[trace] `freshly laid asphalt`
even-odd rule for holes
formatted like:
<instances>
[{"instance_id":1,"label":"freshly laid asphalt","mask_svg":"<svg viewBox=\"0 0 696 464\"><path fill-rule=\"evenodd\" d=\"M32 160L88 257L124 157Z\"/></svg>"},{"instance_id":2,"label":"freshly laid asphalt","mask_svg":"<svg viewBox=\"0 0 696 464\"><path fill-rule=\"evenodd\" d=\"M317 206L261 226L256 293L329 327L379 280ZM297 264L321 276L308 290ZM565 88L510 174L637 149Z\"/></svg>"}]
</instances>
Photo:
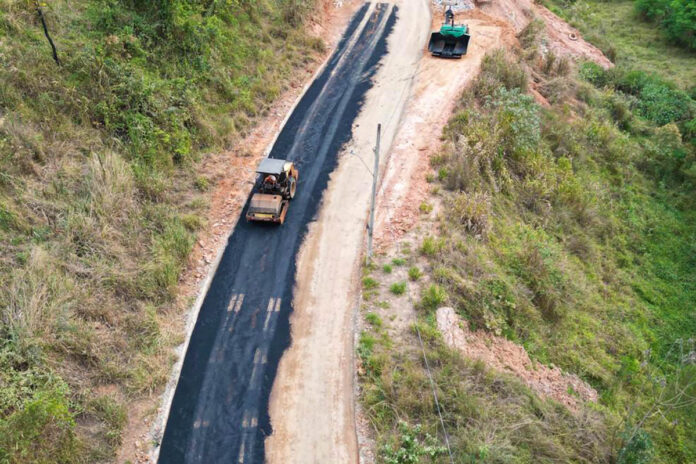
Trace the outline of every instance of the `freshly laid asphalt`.
<instances>
[{"instance_id":1,"label":"freshly laid asphalt","mask_svg":"<svg viewBox=\"0 0 696 464\"><path fill-rule=\"evenodd\" d=\"M264 463L264 440L272 431L268 410L269 397L280 358L290 343L289 317L292 309L296 257L309 223L314 220L331 172L336 166L338 153L351 134L351 129L380 59L386 52L386 40L396 20L396 7L380 3L372 7L366 3L353 17L341 41L324 69L307 91L285 125L271 151L270 157L295 161L300 171L297 194L290 206L285 224L281 226L248 223L241 218L230 238L201 308L188 348L169 414L159 454L160 464L195 463Z\"/></svg>"}]
</instances>

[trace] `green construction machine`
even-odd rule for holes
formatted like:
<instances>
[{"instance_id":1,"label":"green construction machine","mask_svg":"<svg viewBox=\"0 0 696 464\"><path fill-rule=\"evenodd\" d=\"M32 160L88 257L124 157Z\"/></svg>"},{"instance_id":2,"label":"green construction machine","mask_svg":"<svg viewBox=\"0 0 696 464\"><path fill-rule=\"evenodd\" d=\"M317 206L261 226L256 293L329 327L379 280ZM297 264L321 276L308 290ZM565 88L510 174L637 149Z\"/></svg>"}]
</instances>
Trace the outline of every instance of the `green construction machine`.
<instances>
[{"instance_id":1,"label":"green construction machine","mask_svg":"<svg viewBox=\"0 0 696 464\"><path fill-rule=\"evenodd\" d=\"M445 13L445 23L441 26L440 30L432 33L428 47L432 55L445 58L459 58L467 53L470 37L470 30L466 24L454 24L455 16L450 6Z\"/></svg>"}]
</instances>

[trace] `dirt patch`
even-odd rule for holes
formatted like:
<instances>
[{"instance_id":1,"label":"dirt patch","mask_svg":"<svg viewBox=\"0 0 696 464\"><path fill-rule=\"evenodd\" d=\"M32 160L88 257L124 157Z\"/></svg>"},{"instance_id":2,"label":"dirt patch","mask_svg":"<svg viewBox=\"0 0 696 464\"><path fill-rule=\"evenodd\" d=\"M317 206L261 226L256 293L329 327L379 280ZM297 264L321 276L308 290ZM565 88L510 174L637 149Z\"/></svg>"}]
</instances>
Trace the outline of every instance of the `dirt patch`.
<instances>
[{"instance_id":1,"label":"dirt patch","mask_svg":"<svg viewBox=\"0 0 696 464\"><path fill-rule=\"evenodd\" d=\"M413 92L394 144L388 156L388 164L383 175L378 199L375 240L376 248L381 251L400 238L418 221L420 204L429 194L430 186L425 177L430 170L430 157L437 153L441 147L440 137L458 102L460 94L479 72L481 62L487 51L504 46L516 46L515 30L506 22L488 15L478 10L469 10L456 16L456 22L466 22L474 34L466 56L459 60L450 60L432 57L426 50L427 40L422 45L424 54L420 61ZM438 28L442 20L437 9L432 16L431 29Z\"/></svg>"},{"instance_id":2,"label":"dirt patch","mask_svg":"<svg viewBox=\"0 0 696 464\"><path fill-rule=\"evenodd\" d=\"M470 359L483 361L488 367L515 375L540 396L550 398L566 406L569 410L577 412L580 402L589 401L596 402L598 398L597 392L590 386L576 375L564 373L558 368L553 366L549 367L544 365L532 362L524 348L504 338L482 331L471 332L468 328L468 324L457 315L452 308L444 307L437 310L437 325L447 345L460 351L462 355Z\"/></svg>"},{"instance_id":3,"label":"dirt patch","mask_svg":"<svg viewBox=\"0 0 696 464\"><path fill-rule=\"evenodd\" d=\"M606 68L612 67L613 63L596 47L584 40L580 32L568 24L545 7L537 4L530 0L497 0L480 4L480 10L511 25L518 34L535 18L543 20L546 25L545 32L545 37L542 44L546 49L551 51L558 56L566 56L575 60L590 60Z\"/></svg>"},{"instance_id":4,"label":"dirt patch","mask_svg":"<svg viewBox=\"0 0 696 464\"><path fill-rule=\"evenodd\" d=\"M414 90L391 152L386 170L382 175L378 200L375 242L377 250L383 250L402 236L417 223L420 203L428 196L429 186L425 178L431 170L429 160L441 147L440 136L455 108L460 94L478 73L482 59L488 51L501 47L519 47L517 35L537 16L547 24L542 39L542 51L569 57L574 60L582 59L591 60L608 68L613 65L597 48L583 40L580 33L544 7L535 4L530 0L504 0L482 3L476 9L464 10L456 14L455 21L465 23L470 27L472 37L467 54L460 60L449 60L431 57L426 51L427 44L423 42L423 54L414 84ZM436 30L442 22L442 8L433 1L431 30ZM540 105L549 106L548 102L532 85L530 92Z\"/></svg>"},{"instance_id":5,"label":"dirt patch","mask_svg":"<svg viewBox=\"0 0 696 464\"><path fill-rule=\"evenodd\" d=\"M194 299L204 291L206 282L214 271L215 263L239 217L255 178L254 170L259 161L264 157L293 107L321 64L332 52L353 12L359 7L361 2L354 0L338 2L334 0L323 0L319 12L308 21L307 27L310 34L323 38L327 46L326 51L302 69L298 70L288 89L273 104L245 138L228 151L206 156L197 169L197 175L206 178L212 186L208 195L209 206L205 216L207 226L199 232L196 243L190 255L187 268L182 274L179 285L178 296L170 313L179 315L162 324L162 331L179 337L191 331L196 318L191 309ZM163 428L162 396L152 395L131 403L120 449L115 462L127 462L140 463L153 462L152 445L161 439ZM167 395L171 395L176 378L175 373L167 387ZM183 354L180 346L176 353L180 362Z\"/></svg>"}]
</instances>

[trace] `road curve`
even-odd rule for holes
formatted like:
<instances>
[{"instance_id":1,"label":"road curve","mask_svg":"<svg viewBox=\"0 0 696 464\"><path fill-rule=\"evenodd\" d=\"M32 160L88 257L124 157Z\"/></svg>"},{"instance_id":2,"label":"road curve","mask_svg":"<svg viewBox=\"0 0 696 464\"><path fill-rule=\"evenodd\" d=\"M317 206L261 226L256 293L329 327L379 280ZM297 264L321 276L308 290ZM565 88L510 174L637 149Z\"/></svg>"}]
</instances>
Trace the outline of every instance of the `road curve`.
<instances>
[{"instance_id":1,"label":"road curve","mask_svg":"<svg viewBox=\"0 0 696 464\"><path fill-rule=\"evenodd\" d=\"M262 463L264 459L264 438L272 433L268 411L269 396L280 358L290 342L289 322L296 267L296 256L309 223L313 221L341 146L350 138L352 126L379 60L386 51L386 40L396 20L396 8L387 4L364 4L353 17L344 36L325 68L309 88L284 127L270 153L270 157L294 160L300 171L298 193L290 207L286 223L280 227L266 226L240 221L231 236L203 303L188 348L170 410L159 454L159 464L231 462L240 463Z\"/></svg>"}]
</instances>

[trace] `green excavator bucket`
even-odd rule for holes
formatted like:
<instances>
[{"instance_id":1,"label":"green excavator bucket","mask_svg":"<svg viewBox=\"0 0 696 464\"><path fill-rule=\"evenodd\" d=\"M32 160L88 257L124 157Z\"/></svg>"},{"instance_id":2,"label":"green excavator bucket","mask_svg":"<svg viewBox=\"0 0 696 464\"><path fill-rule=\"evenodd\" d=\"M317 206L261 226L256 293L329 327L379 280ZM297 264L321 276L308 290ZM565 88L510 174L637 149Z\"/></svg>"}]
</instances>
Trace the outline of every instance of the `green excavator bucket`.
<instances>
[{"instance_id":1,"label":"green excavator bucket","mask_svg":"<svg viewBox=\"0 0 696 464\"><path fill-rule=\"evenodd\" d=\"M466 33L459 36L444 34L441 32L432 32L428 48L432 55L447 58L459 58L467 53L467 51L470 39L470 35L466 34Z\"/></svg>"},{"instance_id":2,"label":"green excavator bucket","mask_svg":"<svg viewBox=\"0 0 696 464\"><path fill-rule=\"evenodd\" d=\"M456 25L454 22L454 14L450 7L445 13L445 22L439 31L432 33L429 43L428 48L432 55L447 58L458 58L467 53L470 37L469 31L467 26L463 24Z\"/></svg>"}]
</instances>

